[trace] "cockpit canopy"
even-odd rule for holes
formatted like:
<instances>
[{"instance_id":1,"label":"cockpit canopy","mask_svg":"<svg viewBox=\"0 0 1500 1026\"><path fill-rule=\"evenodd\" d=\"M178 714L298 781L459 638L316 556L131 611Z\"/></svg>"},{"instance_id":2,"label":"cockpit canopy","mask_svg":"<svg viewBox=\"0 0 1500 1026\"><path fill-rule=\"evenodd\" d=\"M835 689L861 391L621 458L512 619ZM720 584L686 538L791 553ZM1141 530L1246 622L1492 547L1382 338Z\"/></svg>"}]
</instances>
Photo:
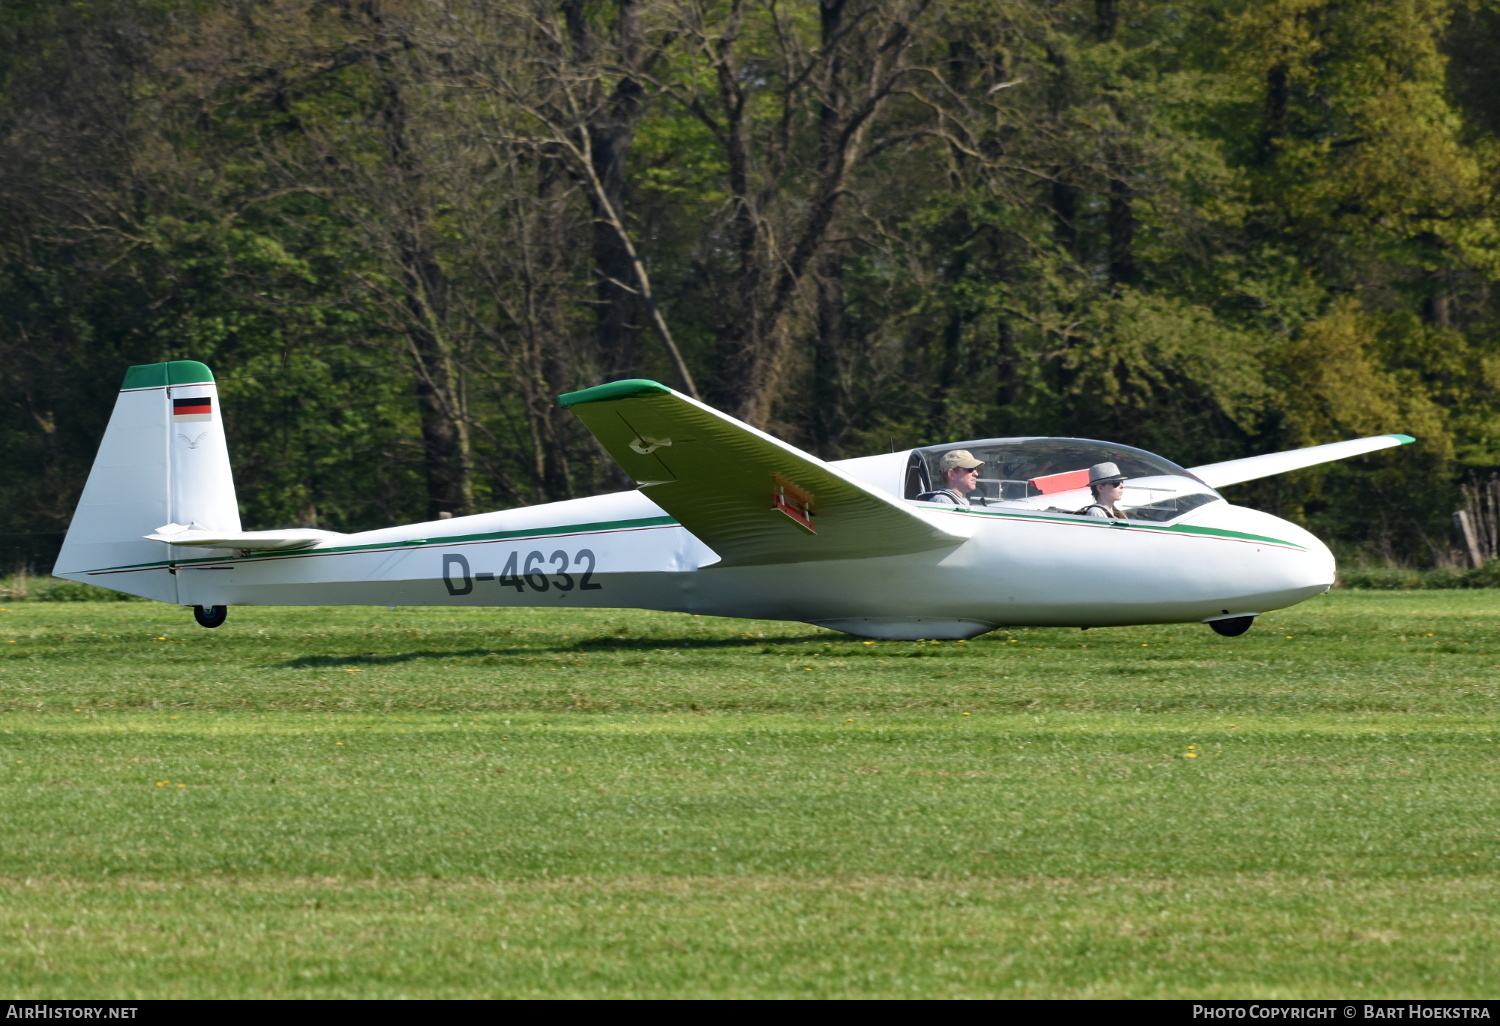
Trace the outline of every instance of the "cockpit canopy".
<instances>
[{"instance_id":1,"label":"cockpit canopy","mask_svg":"<svg viewBox=\"0 0 1500 1026\"><path fill-rule=\"evenodd\" d=\"M942 486L938 464L945 453L962 448L982 462L977 490L969 495L971 504L1062 512L1077 512L1093 501L1088 479L1089 467L1111 461L1126 478L1123 500L1118 505L1132 519L1167 521L1221 498L1213 489L1172 462L1148 452L1119 444L1079 438L1033 437L957 442L917 449L911 455L906 482L906 498L911 499Z\"/></svg>"}]
</instances>

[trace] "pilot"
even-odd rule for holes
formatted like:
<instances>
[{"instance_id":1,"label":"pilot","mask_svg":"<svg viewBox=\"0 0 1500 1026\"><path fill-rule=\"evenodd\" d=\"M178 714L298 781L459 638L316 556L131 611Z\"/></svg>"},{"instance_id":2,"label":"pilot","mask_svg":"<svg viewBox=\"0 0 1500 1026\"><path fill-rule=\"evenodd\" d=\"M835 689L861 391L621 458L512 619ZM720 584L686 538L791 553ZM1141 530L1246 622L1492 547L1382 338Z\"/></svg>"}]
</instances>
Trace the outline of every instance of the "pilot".
<instances>
[{"instance_id":1,"label":"pilot","mask_svg":"<svg viewBox=\"0 0 1500 1026\"><path fill-rule=\"evenodd\" d=\"M938 464L941 485L939 489L921 494L919 500L952 504L958 506L969 506L968 494L977 488L979 468L983 466L983 462L976 459L967 450L953 450L944 454Z\"/></svg>"},{"instance_id":2,"label":"pilot","mask_svg":"<svg viewBox=\"0 0 1500 1026\"><path fill-rule=\"evenodd\" d=\"M1114 462L1105 462L1091 466L1089 472L1089 482L1094 501L1079 512L1089 516L1114 519L1125 519L1126 515L1117 505L1123 495L1125 477Z\"/></svg>"}]
</instances>

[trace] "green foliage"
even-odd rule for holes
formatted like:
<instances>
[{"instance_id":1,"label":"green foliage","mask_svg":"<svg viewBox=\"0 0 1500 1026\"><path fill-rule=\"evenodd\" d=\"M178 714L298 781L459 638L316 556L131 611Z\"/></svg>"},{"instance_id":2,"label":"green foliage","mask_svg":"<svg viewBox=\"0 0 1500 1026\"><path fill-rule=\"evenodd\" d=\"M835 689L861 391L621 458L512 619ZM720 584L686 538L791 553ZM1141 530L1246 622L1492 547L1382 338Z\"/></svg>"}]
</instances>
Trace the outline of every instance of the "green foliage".
<instances>
[{"instance_id":1,"label":"green foliage","mask_svg":"<svg viewBox=\"0 0 1500 1026\"><path fill-rule=\"evenodd\" d=\"M1124 290L1094 307L1094 320L1083 328L1079 344L1058 361L1069 382L1067 396L1077 434L1128 439L1189 465L1230 457L1229 445L1252 436L1271 392L1263 378L1262 338L1217 319L1211 310L1168 298Z\"/></svg>"},{"instance_id":2,"label":"green foliage","mask_svg":"<svg viewBox=\"0 0 1500 1026\"><path fill-rule=\"evenodd\" d=\"M850 2L848 31L828 39L813 4L727 6L584 4L571 27L559 8L507 2L421 6L90 2L15 3L0 13L0 385L0 531L59 529L70 516L124 365L181 357L209 362L222 382L246 524L363 527L427 515L445 480L463 476L479 508L529 502L623 485L552 396L599 382L601 366L676 381L616 252L613 293L599 279L614 246L584 171L590 154L619 153L619 211L689 368L709 395L734 396L789 440L845 457L952 438L1045 433L1109 436L1188 464L1396 430L1421 440L1402 453L1237 489L1235 497L1304 521L1345 551L1417 564L1445 557L1455 484L1467 471L1500 465L1500 230L1493 213L1500 126L1488 69L1500 15L1469 0L1214 0L1205 4L970 0L942 5Z\"/></svg>"},{"instance_id":3,"label":"green foliage","mask_svg":"<svg viewBox=\"0 0 1500 1026\"><path fill-rule=\"evenodd\" d=\"M146 601L138 597L78 582L45 577L39 577L24 573L18 573L5 577L0 577L0 600L8 603L25 602L91 602Z\"/></svg>"},{"instance_id":4,"label":"green foliage","mask_svg":"<svg viewBox=\"0 0 1500 1026\"><path fill-rule=\"evenodd\" d=\"M1377 590L1451 589L1492 588L1500 587L1500 562L1492 561L1482 566L1460 570L1446 567L1427 570L1387 567L1340 567L1336 587Z\"/></svg>"}]
</instances>

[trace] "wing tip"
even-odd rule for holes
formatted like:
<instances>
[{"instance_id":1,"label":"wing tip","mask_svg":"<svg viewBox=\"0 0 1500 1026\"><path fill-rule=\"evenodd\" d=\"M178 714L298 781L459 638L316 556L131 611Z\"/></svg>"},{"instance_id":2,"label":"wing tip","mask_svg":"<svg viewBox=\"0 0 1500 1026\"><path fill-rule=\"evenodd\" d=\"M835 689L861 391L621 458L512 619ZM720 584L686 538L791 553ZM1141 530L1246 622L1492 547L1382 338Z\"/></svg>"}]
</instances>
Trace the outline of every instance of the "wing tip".
<instances>
[{"instance_id":1,"label":"wing tip","mask_svg":"<svg viewBox=\"0 0 1500 1026\"><path fill-rule=\"evenodd\" d=\"M557 397L559 406L565 408L588 403L625 398L635 395L649 393L659 393L670 394L672 390L666 386L649 379L624 379L562 394Z\"/></svg>"},{"instance_id":2,"label":"wing tip","mask_svg":"<svg viewBox=\"0 0 1500 1026\"><path fill-rule=\"evenodd\" d=\"M1407 444L1415 442L1416 440L1413 436L1397 433L1393 433L1386 436L1388 437L1396 439L1399 444Z\"/></svg>"}]
</instances>

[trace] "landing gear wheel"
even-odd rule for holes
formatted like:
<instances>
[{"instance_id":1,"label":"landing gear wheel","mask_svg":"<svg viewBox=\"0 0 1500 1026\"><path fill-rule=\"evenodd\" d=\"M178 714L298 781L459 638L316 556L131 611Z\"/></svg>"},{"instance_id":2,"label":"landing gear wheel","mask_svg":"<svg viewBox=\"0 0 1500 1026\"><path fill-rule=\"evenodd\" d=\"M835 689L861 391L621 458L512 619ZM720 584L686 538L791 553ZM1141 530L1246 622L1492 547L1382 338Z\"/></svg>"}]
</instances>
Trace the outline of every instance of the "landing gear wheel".
<instances>
[{"instance_id":1,"label":"landing gear wheel","mask_svg":"<svg viewBox=\"0 0 1500 1026\"><path fill-rule=\"evenodd\" d=\"M204 628L215 628L223 624L227 617L227 607L219 605L208 607L200 606L194 606L194 616L197 623Z\"/></svg>"},{"instance_id":2,"label":"landing gear wheel","mask_svg":"<svg viewBox=\"0 0 1500 1026\"><path fill-rule=\"evenodd\" d=\"M1227 637L1234 637L1244 634L1254 623L1255 617L1252 615L1209 621L1209 625L1217 634Z\"/></svg>"}]
</instances>

